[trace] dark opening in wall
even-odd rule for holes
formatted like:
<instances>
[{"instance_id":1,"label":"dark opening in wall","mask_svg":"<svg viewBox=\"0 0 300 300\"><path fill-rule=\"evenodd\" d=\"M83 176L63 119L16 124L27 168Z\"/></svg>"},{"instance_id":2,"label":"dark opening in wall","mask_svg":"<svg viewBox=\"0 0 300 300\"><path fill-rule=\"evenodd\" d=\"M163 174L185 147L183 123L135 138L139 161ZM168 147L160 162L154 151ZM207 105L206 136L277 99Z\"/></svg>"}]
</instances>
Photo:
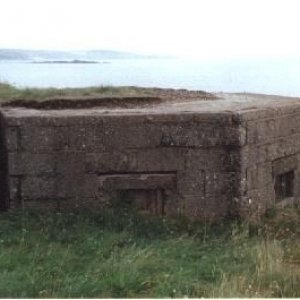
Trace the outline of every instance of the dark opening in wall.
<instances>
[{"instance_id":1,"label":"dark opening in wall","mask_svg":"<svg viewBox=\"0 0 300 300\"><path fill-rule=\"evenodd\" d=\"M136 209L140 211L148 212L157 215L164 215L164 205L165 197L163 189L129 189L125 190L119 191L119 200Z\"/></svg>"},{"instance_id":2,"label":"dark opening in wall","mask_svg":"<svg viewBox=\"0 0 300 300\"><path fill-rule=\"evenodd\" d=\"M295 174L294 176L294 171L290 171L288 172L276 175L275 182L275 191L276 201L279 201L285 199L283 198L293 197L294 195L294 180Z\"/></svg>"}]
</instances>

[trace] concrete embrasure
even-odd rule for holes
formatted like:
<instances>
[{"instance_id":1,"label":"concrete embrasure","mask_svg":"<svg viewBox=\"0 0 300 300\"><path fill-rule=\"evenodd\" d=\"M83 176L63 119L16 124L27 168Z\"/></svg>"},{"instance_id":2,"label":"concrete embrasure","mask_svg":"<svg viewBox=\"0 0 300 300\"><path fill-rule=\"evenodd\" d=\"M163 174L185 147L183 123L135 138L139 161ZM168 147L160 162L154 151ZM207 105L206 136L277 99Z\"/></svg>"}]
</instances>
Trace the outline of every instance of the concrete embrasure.
<instances>
[{"instance_id":1,"label":"concrete embrasure","mask_svg":"<svg viewBox=\"0 0 300 300\"><path fill-rule=\"evenodd\" d=\"M227 217L253 217L278 203L297 202L300 194L299 180L300 138L300 99L273 96L242 94L217 94L215 99L179 98L165 99L144 105L131 105L126 108L106 106L75 109L53 109L14 107L1 107L1 206L1 210L13 208L34 208L60 210L87 209L101 209L108 205L126 201L140 210L160 215L185 215L191 219L212 220Z\"/></svg>"}]
</instances>

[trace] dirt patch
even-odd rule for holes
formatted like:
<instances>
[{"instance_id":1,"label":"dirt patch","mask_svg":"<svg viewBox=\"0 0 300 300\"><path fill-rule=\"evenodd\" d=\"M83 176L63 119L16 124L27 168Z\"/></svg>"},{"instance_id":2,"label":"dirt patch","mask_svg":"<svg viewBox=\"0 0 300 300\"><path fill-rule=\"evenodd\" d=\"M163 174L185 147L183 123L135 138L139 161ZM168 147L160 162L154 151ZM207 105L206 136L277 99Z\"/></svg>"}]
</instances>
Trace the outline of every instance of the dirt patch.
<instances>
[{"instance_id":1,"label":"dirt patch","mask_svg":"<svg viewBox=\"0 0 300 300\"><path fill-rule=\"evenodd\" d=\"M4 107L19 107L39 109L77 109L97 107L105 107L110 108L115 107L126 108L130 108L138 106L147 106L151 104L157 104L162 102L162 99L157 97L109 97L107 98L87 98L75 99L77 98L69 99L63 99L65 98L57 99L51 99L39 102L34 100L14 100L7 103L3 104Z\"/></svg>"}]
</instances>

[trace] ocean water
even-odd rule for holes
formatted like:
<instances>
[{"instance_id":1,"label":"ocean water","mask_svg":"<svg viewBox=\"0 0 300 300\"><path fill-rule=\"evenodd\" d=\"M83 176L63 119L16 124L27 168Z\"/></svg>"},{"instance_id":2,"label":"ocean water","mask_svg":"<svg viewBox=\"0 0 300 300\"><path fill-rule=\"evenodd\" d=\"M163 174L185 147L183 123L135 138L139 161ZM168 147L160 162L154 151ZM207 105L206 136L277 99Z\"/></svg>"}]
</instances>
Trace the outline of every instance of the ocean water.
<instances>
[{"instance_id":1,"label":"ocean water","mask_svg":"<svg viewBox=\"0 0 300 300\"><path fill-rule=\"evenodd\" d=\"M278 60L237 60L202 61L178 59L115 59L96 64L41 64L17 61L0 61L0 81L10 83L20 87L77 87L100 86L137 86L148 87L181 88L196 90L204 90L210 92L246 92L293 96L300 96L300 59Z\"/></svg>"}]
</instances>

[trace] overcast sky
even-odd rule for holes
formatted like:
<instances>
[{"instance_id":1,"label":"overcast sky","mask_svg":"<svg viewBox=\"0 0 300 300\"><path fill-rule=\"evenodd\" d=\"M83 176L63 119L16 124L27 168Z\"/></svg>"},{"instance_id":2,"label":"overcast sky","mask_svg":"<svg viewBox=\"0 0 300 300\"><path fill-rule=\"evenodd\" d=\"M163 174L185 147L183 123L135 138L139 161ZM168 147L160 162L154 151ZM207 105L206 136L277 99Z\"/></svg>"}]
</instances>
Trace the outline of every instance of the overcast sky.
<instances>
[{"instance_id":1,"label":"overcast sky","mask_svg":"<svg viewBox=\"0 0 300 300\"><path fill-rule=\"evenodd\" d=\"M225 58L235 56L247 57L268 56L300 56L300 0L294 0L0 0L0 48L55 49L111 49L153 54L166 54L204 58Z\"/></svg>"}]
</instances>

